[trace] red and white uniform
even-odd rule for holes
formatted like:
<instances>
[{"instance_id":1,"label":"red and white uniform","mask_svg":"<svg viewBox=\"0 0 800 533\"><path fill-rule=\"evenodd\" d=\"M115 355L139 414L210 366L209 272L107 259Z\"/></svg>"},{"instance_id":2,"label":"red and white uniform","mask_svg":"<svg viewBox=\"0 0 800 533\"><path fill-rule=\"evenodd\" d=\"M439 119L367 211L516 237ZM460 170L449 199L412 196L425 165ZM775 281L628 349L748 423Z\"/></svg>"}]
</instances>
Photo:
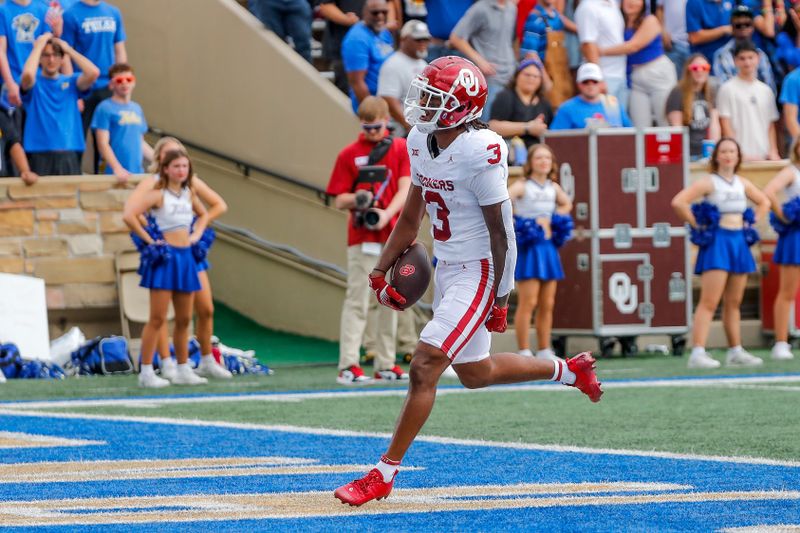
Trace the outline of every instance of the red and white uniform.
<instances>
[{"instance_id":1,"label":"red and white uniform","mask_svg":"<svg viewBox=\"0 0 800 533\"><path fill-rule=\"evenodd\" d=\"M490 334L484 325L493 304L494 273L489 234L481 207L501 203L508 244L505 268L496 296L504 296L513 289L513 274L516 257L512 210L507 188L508 173L506 144L500 136L487 129L479 130L469 129L461 134L434 159L428 148L428 136L414 127L406 140L410 157L412 183L420 187L432 225L433 249L437 262L434 278L434 316L421 333L421 341L440 348L456 363L474 362L489 356Z\"/></svg>"}]
</instances>

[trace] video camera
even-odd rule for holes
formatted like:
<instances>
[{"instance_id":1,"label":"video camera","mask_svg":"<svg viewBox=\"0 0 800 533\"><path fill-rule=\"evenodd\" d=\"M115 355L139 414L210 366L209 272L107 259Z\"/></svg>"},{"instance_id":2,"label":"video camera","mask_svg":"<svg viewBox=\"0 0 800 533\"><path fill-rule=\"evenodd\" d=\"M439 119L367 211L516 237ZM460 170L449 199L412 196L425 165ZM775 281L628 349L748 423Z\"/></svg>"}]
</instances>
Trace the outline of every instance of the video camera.
<instances>
[{"instance_id":1,"label":"video camera","mask_svg":"<svg viewBox=\"0 0 800 533\"><path fill-rule=\"evenodd\" d=\"M380 219L380 213L375 207L376 202L380 199L388 183L387 177L387 167L380 165L370 165L360 167L356 183L382 183L378 193L373 195L371 191L362 189L355 192L355 208L353 211L353 225L357 228L364 227L369 230L376 230Z\"/></svg>"}]
</instances>

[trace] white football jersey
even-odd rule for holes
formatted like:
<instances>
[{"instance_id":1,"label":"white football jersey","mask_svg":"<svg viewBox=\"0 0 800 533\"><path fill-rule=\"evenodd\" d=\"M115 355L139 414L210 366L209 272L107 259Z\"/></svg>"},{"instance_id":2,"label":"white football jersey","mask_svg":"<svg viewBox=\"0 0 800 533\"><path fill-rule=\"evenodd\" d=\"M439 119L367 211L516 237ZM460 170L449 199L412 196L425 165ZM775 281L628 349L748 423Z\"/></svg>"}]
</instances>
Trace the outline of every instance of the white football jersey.
<instances>
[{"instance_id":1,"label":"white football jersey","mask_svg":"<svg viewBox=\"0 0 800 533\"><path fill-rule=\"evenodd\" d=\"M492 257L489 235L481 207L503 202L503 216L510 247L515 245L512 210L507 188L508 172L507 160L508 150L505 141L496 133L488 129L476 130L470 129L460 135L434 159L427 145L428 135L413 128L409 134L407 142L411 165L411 181L421 188L431 222L434 241L434 255L439 259L449 262L462 262Z\"/></svg>"}]
</instances>

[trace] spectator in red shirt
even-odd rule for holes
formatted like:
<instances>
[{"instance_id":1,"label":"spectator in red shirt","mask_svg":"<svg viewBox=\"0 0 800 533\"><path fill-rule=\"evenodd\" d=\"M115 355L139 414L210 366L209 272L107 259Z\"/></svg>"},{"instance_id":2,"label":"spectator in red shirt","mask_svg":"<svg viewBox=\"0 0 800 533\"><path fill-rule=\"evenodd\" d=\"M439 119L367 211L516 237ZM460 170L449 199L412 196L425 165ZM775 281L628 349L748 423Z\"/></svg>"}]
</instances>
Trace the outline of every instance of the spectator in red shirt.
<instances>
[{"instance_id":1,"label":"spectator in red shirt","mask_svg":"<svg viewBox=\"0 0 800 533\"><path fill-rule=\"evenodd\" d=\"M377 263L383 244L387 241L405 201L410 184L410 165L405 139L392 139L388 134L389 109L386 101L379 97L368 96L359 104L358 113L363 131L355 142L345 147L338 156L327 189L328 194L335 197L336 208L348 211L347 289L342 311L340 334L339 374L337 380L340 384L355 385L370 383L373 379L365 375L359 364L359 351L364 335L371 292L367 277ZM378 306L377 352L374 362L375 380L408 380L408 375L395 364L396 313L388 307ZM368 182L359 178L361 168L369 165L375 171L376 181Z\"/></svg>"}]
</instances>

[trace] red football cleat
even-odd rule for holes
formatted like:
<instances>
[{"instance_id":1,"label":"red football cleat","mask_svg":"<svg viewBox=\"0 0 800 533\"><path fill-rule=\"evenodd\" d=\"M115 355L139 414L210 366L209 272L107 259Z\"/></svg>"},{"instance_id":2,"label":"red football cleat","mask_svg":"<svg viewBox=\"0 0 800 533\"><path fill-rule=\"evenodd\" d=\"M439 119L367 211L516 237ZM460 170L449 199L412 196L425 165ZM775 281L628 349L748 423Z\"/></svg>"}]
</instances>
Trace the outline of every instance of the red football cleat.
<instances>
[{"instance_id":1,"label":"red football cleat","mask_svg":"<svg viewBox=\"0 0 800 533\"><path fill-rule=\"evenodd\" d=\"M599 402L603 393L601 387L601 383L597 381L597 377L594 371L595 367L595 361L590 352L583 352L571 358L566 361L567 366L576 376L576 382L572 385L588 396L592 402Z\"/></svg>"},{"instance_id":2,"label":"red football cleat","mask_svg":"<svg viewBox=\"0 0 800 533\"><path fill-rule=\"evenodd\" d=\"M397 470L389 483L383 481L383 476L377 468L373 468L365 477L355 480L340 487L335 491L334 496L342 502L354 506L359 506L374 499L380 500L386 498L391 492L397 472Z\"/></svg>"}]
</instances>

